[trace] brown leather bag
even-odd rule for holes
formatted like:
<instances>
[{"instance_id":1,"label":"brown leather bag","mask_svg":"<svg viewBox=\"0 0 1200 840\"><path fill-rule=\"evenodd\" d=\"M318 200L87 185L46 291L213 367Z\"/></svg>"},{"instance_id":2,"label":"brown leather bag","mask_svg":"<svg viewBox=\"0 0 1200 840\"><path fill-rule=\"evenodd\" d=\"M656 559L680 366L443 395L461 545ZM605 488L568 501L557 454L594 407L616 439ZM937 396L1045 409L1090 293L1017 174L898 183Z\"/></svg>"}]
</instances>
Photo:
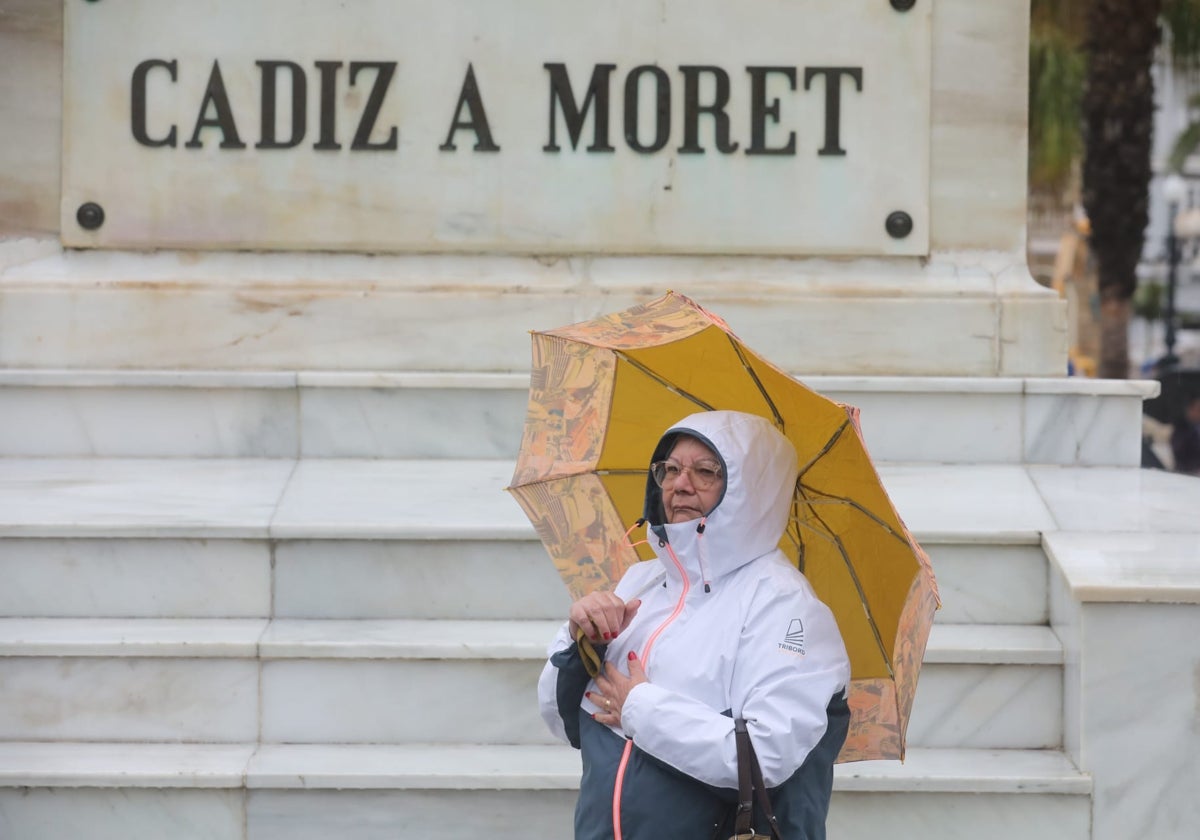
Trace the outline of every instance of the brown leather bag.
<instances>
[{"instance_id":1,"label":"brown leather bag","mask_svg":"<svg viewBox=\"0 0 1200 840\"><path fill-rule=\"evenodd\" d=\"M759 764L743 718L734 720L738 762L739 797L735 818L734 833L729 840L782 840L777 821L773 813ZM755 799L769 824L770 835L757 833L752 825Z\"/></svg>"}]
</instances>

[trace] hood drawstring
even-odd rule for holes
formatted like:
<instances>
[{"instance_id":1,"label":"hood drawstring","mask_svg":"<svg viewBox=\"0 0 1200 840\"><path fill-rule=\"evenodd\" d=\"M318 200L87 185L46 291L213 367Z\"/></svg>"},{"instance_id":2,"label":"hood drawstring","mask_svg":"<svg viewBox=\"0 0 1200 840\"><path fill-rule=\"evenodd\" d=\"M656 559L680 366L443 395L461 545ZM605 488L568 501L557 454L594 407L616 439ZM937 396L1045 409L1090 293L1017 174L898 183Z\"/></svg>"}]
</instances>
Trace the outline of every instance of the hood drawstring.
<instances>
[{"instance_id":1,"label":"hood drawstring","mask_svg":"<svg viewBox=\"0 0 1200 840\"><path fill-rule=\"evenodd\" d=\"M706 528L706 523L707 517L703 516L700 520L697 530L698 537L697 542L697 550L699 565L705 593L711 593L711 588L705 561L705 553L703 536Z\"/></svg>"},{"instance_id":2,"label":"hood drawstring","mask_svg":"<svg viewBox=\"0 0 1200 840\"><path fill-rule=\"evenodd\" d=\"M636 542L630 541L630 536L634 530L646 523L645 518L640 518L624 533L624 538L626 542L631 549L636 549L637 546L647 544L648 540L644 539ZM624 575L627 570L622 563L622 567L617 569L617 579Z\"/></svg>"},{"instance_id":3,"label":"hood drawstring","mask_svg":"<svg viewBox=\"0 0 1200 840\"><path fill-rule=\"evenodd\" d=\"M634 530L646 524L646 520L643 518L638 518L630 528L625 532L624 537L631 547L634 547L638 545L646 544L648 540L642 540L636 543L629 540L630 536Z\"/></svg>"}]
</instances>

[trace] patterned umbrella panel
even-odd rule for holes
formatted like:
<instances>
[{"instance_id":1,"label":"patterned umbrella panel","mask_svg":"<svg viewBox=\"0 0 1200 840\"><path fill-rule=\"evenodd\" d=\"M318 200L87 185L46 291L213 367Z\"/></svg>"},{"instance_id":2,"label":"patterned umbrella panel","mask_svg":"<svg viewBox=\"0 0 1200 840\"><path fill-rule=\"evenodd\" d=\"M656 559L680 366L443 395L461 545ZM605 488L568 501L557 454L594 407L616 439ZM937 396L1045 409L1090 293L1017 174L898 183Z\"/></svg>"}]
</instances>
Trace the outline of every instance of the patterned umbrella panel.
<instances>
[{"instance_id":1,"label":"patterned umbrella panel","mask_svg":"<svg viewBox=\"0 0 1200 840\"><path fill-rule=\"evenodd\" d=\"M894 509L864 446L856 410L819 395L747 348L720 319L682 295L671 293L653 302L562 329L534 333L530 396L518 463L509 489L528 515L573 598L612 587L630 565L652 557L649 547L634 547L626 533L641 515L649 458L661 432L681 418L699 410L737 410L766 416L791 440L799 456L800 469L789 524L780 544L836 615L852 663L851 728L838 761L903 758L905 733L929 632L939 601L931 564Z\"/></svg>"}]
</instances>

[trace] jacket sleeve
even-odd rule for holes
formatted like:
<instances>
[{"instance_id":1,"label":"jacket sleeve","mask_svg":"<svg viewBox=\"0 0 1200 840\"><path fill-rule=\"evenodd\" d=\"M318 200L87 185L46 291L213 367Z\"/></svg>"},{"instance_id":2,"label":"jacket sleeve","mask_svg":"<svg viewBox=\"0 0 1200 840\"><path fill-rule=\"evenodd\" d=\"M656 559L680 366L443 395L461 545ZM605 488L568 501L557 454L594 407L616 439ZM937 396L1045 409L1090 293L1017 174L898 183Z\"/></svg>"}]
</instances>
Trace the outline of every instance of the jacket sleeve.
<instances>
[{"instance_id":1,"label":"jacket sleeve","mask_svg":"<svg viewBox=\"0 0 1200 840\"><path fill-rule=\"evenodd\" d=\"M548 658L539 679L538 691L540 714L553 735L577 748L580 746L578 713L581 699L591 678L586 669L576 643L569 638L568 623L564 623L550 645L548 651ZM597 646L597 653L603 658L604 646Z\"/></svg>"},{"instance_id":2,"label":"jacket sleeve","mask_svg":"<svg viewBox=\"0 0 1200 840\"><path fill-rule=\"evenodd\" d=\"M767 585L756 592L741 634L730 690L731 714L745 718L767 787L777 787L793 775L820 740L827 727L827 707L831 699L845 690L849 680L849 664L839 630L830 610L806 589L772 593ZM708 785L725 788L737 788L737 759L732 717L701 702L649 682L636 686L627 696L622 712L622 727L640 749Z\"/></svg>"},{"instance_id":3,"label":"jacket sleeve","mask_svg":"<svg viewBox=\"0 0 1200 840\"><path fill-rule=\"evenodd\" d=\"M553 735L579 748L578 723L579 707L584 693L591 680L575 642L569 636L569 622L564 622L548 648L548 658L539 679L538 692L540 714ZM652 570L643 563L632 568L613 589L616 594L626 600L636 596L647 580L653 578ZM595 650L602 662L608 645L594 644Z\"/></svg>"}]
</instances>

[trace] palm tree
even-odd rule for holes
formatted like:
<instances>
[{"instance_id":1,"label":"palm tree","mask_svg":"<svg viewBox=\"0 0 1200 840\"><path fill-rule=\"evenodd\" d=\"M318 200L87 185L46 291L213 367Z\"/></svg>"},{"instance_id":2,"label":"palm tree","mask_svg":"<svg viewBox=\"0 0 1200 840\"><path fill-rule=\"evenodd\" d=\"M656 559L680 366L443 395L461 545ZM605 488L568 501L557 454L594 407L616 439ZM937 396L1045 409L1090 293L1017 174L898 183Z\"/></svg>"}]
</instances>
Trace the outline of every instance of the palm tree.
<instances>
[{"instance_id":1,"label":"palm tree","mask_svg":"<svg viewBox=\"0 0 1200 840\"><path fill-rule=\"evenodd\" d=\"M1111 378L1128 377L1128 324L1148 213L1154 97L1151 69L1161 38L1161 21L1172 34L1172 52L1179 63L1190 63L1200 52L1200 0L1033 0L1031 30L1030 124L1032 188L1060 187L1068 179L1075 161L1082 157L1082 200L1092 231L1090 244L1099 270L1101 337L1099 375ZM1069 129L1082 123L1082 136Z\"/></svg>"},{"instance_id":2,"label":"palm tree","mask_svg":"<svg viewBox=\"0 0 1200 840\"><path fill-rule=\"evenodd\" d=\"M1091 226L1091 248L1096 260L1099 278L1101 351L1098 372L1105 378L1128 378L1128 327L1132 311L1131 299L1136 288L1136 268L1142 252L1148 215L1154 106L1154 88L1151 70L1156 50L1161 40L1159 20L1162 0L1091 0L1087 16L1087 72L1082 103L1085 148L1082 176L1082 201Z\"/></svg>"}]
</instances>

